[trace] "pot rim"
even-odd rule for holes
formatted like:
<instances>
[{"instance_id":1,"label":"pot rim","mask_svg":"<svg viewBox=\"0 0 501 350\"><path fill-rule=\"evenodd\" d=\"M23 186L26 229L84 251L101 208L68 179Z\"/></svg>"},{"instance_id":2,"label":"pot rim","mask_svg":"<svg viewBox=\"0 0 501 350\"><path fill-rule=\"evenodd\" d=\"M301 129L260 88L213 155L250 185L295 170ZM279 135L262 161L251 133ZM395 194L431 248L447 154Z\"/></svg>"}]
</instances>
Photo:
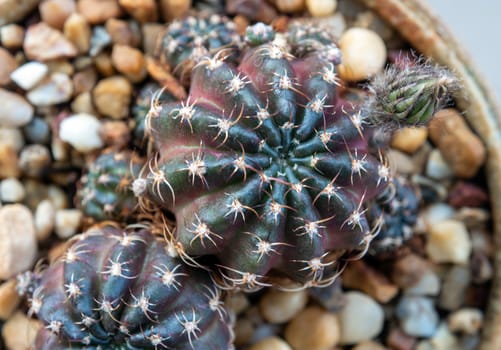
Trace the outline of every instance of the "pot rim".
<instances>
[{"instance_id":1,"label":"pot rim","mask_svg":"<svg viewBox=\"0 0 501 350\"><path fill-rule=\"evenodd\" d=\"M494 95L483 76L478 72L469 55L439 18L423 0L360 0L369 8L373 10L394 27L410 44L424 55L431 58L438 63L449 67L458 77L462 81L463 89L456 98L457 105L474 131L480 136L486 147L487 153L486 172L492 210L493 234L495 247L494 258L494 274L482 336L479 350L501 349L501 180L501 124L501 112L495 100Z\"/></svg>"}]
</instances>

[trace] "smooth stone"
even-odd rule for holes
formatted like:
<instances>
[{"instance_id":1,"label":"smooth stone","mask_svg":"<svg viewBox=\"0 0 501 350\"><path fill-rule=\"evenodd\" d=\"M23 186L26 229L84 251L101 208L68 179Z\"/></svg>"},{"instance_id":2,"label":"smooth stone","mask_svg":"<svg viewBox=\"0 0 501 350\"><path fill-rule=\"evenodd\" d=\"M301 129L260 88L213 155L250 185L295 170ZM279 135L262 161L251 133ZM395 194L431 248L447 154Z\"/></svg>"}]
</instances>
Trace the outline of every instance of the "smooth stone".
<instances>
[{"instance_id":1,"label":"smooth stone","mask_svg":"<svg viewBox=\"0 0 501 350\"><path fill-rule=\"evenodd\" d=\"M318 307L313 306L302 310L286 327L284 335L286 340L292 347L295 350L309 349L310 350L328 350L338 343L340 334L339 321L335 315Z\"/></svg>"},{"instance_id":2,"label":"smooth stone","mask_svg":"<svg viewBox=\"0 0 501 350\"><path fill-rule=\"evenodd\" d=\"M428 177L439 180L443 180L452 178L454 174L453 171L445 160L440 150L435 149L430 152L426 166L426 170L425 172Z\"/></svg>"},{"instance_id":3,"label":"smooth stone","mask_svg":"<svg viewBox=\"0 0 501 350\"><path fill-rule=\"evenodd\" d=\"M9 127L18 127L23 126L30 122L34 114L34 110L32 106L20 95L0 88L0 101L3 101L0 104L0 126Z\"/></svg>"},{"instance_id":4,"label":"smooth stone","mask_svg":"<svg viewBox=\"0 0 501 350\"><path fill-rule=\"evenodd\" d=\"M141 51L135 48L129 46L117 44L113 46L112 54L111 58L114 66L117 70L128 78L131 82L136 83L140 82L146 77L147 73L145 60L143 55Z\"/></svg>"},{"instance_id":5,"label":"smooth stone","mask_svg":"<svg viewBox=\"0 0 501 350\"><path fill-rule=\"evenodd\" d=\"M62 239L67 239L71 237L76 234L80 226L83 217L83 213L78 209L58 209L55 214L55 231L58 237Z\"/></svg>"},{"instance_id":6,"label":"smooth stone","mask_svg":"<svg viewBox=\"0 0 501 350\"><path fill-rule=\"evenodd\" d=\"M358 343L362 341L369 340L380 334L383 328L384 322L384 312L381 306L370 297L362 293L354 291L345 293L345 305L339 314L339 319L341 331L341 335L340 344L345 345Z\"/></svg>"},{"instance_id":7,"label":"smooth stone","mask_svg":"<svg viewBox=\"0 0 501 350\"><path fill-rule=\"evenodd\" d=\"M39 4L39 11L42 21L46 23L52 27L58 29L62 29L66 20L72 13L76 12L76 5L75 0L45 0Z\"/></svg>"},{"instance_id":8,"label":"smooth stone","mask_svg":"<svg viewBox=\"0 0 501 350\"><path fill-rule=\"evenodd\" d=\"M27 97L31 103L37 106L50 106L66 102L71 99L73 92L73 86L72 81L69 76L63 73L59 73L53 73L32 90L28 92Z\"/></svg>"},{"instance_id":9,"label":"smooth stone","mask_svg":"<svg viewBox=\"0 0 501 350\"><path fill-rule=\"evenodd\" d=\"M37 252L37 244L33 216L29 209L20 204L6 205L0 208L0 256L3 256L0 260L0 279L7 279L18 273L31 268L35 260Z\"/></svg>"},{"instance_id":10,"label":"smooth stone","mask_svg":"<svg viewBox=\"0 0 501 350\"><path fill-rule=\"evenodd\" d=\"M0 127L0 139L2 144L10 146L15 152L19 152L25 146L25 141L22 133L19 128L11 127Z\"/></svg>"},{"instance_id":11,"label":"smooth stone","mask_svg":"<svg viewBox=\"0 0 501 350\"><path fill-rule=\"evenodd\" d=\"M403 296L399 301L396 307L396 315L403 330L408 334L412 336L428 338L434 335L437 329L439 320L439 316L434 306L432 299L418 296Z\"/></svg>"},{"instance_id":12,"label":"smooth stone","mask_svg":"<svg viewBox=\"0 0 501 350\"><path fill-rule=\"evenodd\" d=\"M31 61L24 64L16 69L11 75L11 80L15 83L20 87L25 90L29 90L36 86L47 74L49 70L47 65L43 63L35 61Z\"/></svg>"},{"instance_id":13,"label":"smooth stone","mask_svg":"<svg viewBox=\"0 0 501 350\"><path fill-rule=\"evenodd\" d=\"M452 219L456 214L455 209L449 205L445 203L436 203L429 206L422 212L421 217L427 230L429 230L434 226L439 223L446 220Z\"/></svg>"},{"instance_id":14,"label":"smooth stone","mask_svg":"<svg viewBox=\"0 0 501 350\"><path fill-rule=\"evenodd\" d=\"M402 288L407 288L412 287L418 284L430 268L429 266L429 262L420 256L416 254L411 253L397 259L393 264L391 274L391 280L397 285Z\"/></svg>"},{"instance_id":15,"label":"smooth stone","mask_svg":"<svg viewBox=\"0 0 501 350\"><path fill-rule=\"evenodd\" d=\"M103 146L103 142L99 134L99 131L101 124L97 118L92 115L82 113L71 116L63 120L60 125L59 134L61 140L65 141L72 145L77 150L84 153L93 151L102 147Z\"/></svg>"},{"instance_id":16,"label":"smooth stone","mask_svg":"<svg viewBox=\"0 0 501 350\"><path fill-rule=\"evenodd\" d=\"M431 260L437 263L444 263L467 264L472 250L472 245L466 226L462 222L454 220L445 220L429 227L428 234L428 239L426 245L426 251Z\"/></svg>"},{"instance_id":17,"label":"smooth stone","mask_svg":"<svg viewBox=\"0 0 501 350\"><path fill-rule=\"evenodd\" d=\"M441 287L441 282L439 277L432 269L428 269L422 276L420 280L414 285L408 288L404 288L404 293L408 295L423 296L436 296L440 293Z\"/></svg>"},{"instance_id":18,"label":"smooth stone","mask_svg":"<svg viewBox=\"0 0 501 350\"><path fill-rule=\"evenodd\" d=\"M308 301L308 295L305 290L290 292L276 290L270 289L260 300L260 310L262 315L265 320L273 324L280 323L284 323L290 320L305 307Z\"/></svg>"},{"instance_id":19,"label":"smooth stone","mask_svg":"<svg viewBox=\"0 0 501 350\"><path fill-rule=\"evenodd\" d=\"M18 63L13 55L7 50L1 47L0 48L0 86L4 86L9 84L11 79L11 75L13 71L15 71L18 66Z\"/></svg>"},{"instance_id":20,"label":"smooth stone","mask_svg":"<svg viewBox=\"0 0 501 350\"><path fill-rule=\"evenodd\" d=\"M92 31L90 26L85 17L78 13L74 13L65 21L63 32L65 36L77 49L80 54L83 54L88 52L90 48L91 44Z\"/></svg>"},{"instance_id":21,"label":"smooth stone","mask_svg":"<svg viewBox=\"0 0 501 350\"><path fill-rule=\"evenodd\" d=\"M278 10L282 13L295 13L299 12L303 10L305 6L305 0L275 0L274 3Z\"/></svg>"},{"instance_id":22,"label":"smooth stone","mask_svg":"<svg viewBox=\"0 0 501 350\"><path fill-rule=\"evenodd\" d=\"M246 318L239 318L235 323L233 330L234 332L234 339L233 343L238 346L245 345L249 343L251 339L255 332L255 327L254 323L250 320Z\"/></svg>"},{"instance_id":23,"label":"smooth stone","mask_svg":"<svg viewBox=\"0 0 501 350\"><path fill-rule=\"evenodd\" d=\"M248 349L251 350L292 350L292 348L283 340L275 336L265 338L256 343Z\"/></svg>"},{"instance_id":24,"label":"smooth stone","mask_svg":"<svg viewBox=\"0 0 501 350\"><path fill-rule=\"evenodd\" d=\"M7 178L0 182L0 198L3 203L17 203L22 202L26 194L23 184L16 178Z\"/></svg>"},{"instance_id":25,"label":"smooth stone","mask_svg":"<svg viewBox=\"0 0 501 350\"><path fill-rule=\"evenodd\" d=\"M38 4L41 0L2 0L0 3L0 26L11 23L16 22L21 20L33 10Z\"/></svg>"},{"instance_id":26,"label":"smooth stone","mask_svg":"<svg viewBox=\"0 0 501 350\"><path fill-rule=\"evenodd\" d=\"M31 60L35 60L46 61L66 57L74 57L78 54L76 47L59 31L42 22L28 26L23 46L26 56Z\"/></svg>"},{"instance_id":27,"label":"smooth stone","mask_svg":"<svg viewBox=\"0 0 501 350\"><path fill-rule=\"evenodd\" d=\"M228 295L225 301L225 306L230 310L236 315L240 314L249 307L250 303L245 293L239 292L235 292L237 293L232 293Z\"/></svg>"},{"instance_id":28,"label":"smooth stone","mask_svg":"<svg viewBox=\"0 0 501 350\"><path fill-rule=\"evenodd\" d=\"M455 311L448 316L448 326L451 332L459 332L472 335L478 333L482 329L484 316L482 311L478 309L470 308L462 308L462 309Z\"/></svg>"},{"instance_id":29,"label":"smooth stone","mask_svg":"<svg viewBox=\"0 0 501 350\"><path fill-rule=\"evenodd\" d=\"M379 343L374 341L365 341L358 343L354 348L353 346L352 350L387 350L387 348ZM336 349L332 349L334 350L338 350L337 347Z\"/></svg>"},{"instance_id":30,"label":"smooth stone","mask_svg":"<svg viewBox=\"0 0 501 350\"><path fill-rule=\"evenodd\" d=\"M16 289L17 281L13 278L9 280L4 282L0 286L0 320L6 321L14 312L17 308L21 301L21 296L17 293Z\"/></svg>"},{"instance_id":31,"label":"smooth stone","mask_svg":"<svg viewBox=\"0 0 501 350\"><path fill-rule=\"evenodd\" d=\"M111 18L117 18L122 15L122 11L117 0L79 0L77 4L77 12L81 14L86 18L89 23L94 24L104 23L107 20Z\"/></svg>"},{"instance_id":32,"label":"smooth stone","mask_svg":"<svg viewBox=\"0 0 501 350\"><path fill-rule=\"evenodd\" d=\"M119 0L120 5L127 13L133 17L139 22L143 23L150 22L158 22L158 8L155 0Z\"/></svg>"},{"instance_id":33,"label":"smooth stone","mask_svg":"<svg viewBox=\"0 0 501 350\"><path fill-rule=\"evenodd\" d=\"M34 144L49 144L51 137L51 132L50 127L46 120L39 117L34 117L28 124L24 126L22 130L27 142Z\"/></svg>"},{"instance_id":34,"label":"smooth stone","mask_svg":"<svg viewBox=\"0 0 501 350\"><path fill-rule=\"evenodd\" d=\"M337 5L337 0L306 0L306 6L310 14L314 17L324 17L332 15L336 9Z\"/></svg>"},{"instance_id":35,"label":"smooth stone","mask_svg":"<svg viewBox=\"0 0 501 350\"><path fill-rule=\"evenodd\" d=\"M0 27L0 38L2 46L10 50L13 50L21 48L24 40L24 27L16 24L10 24Z\"/></svg>"},{"instance_id":36,"label":"smooth stone","mask_svg":"<svg viewBox=\"0 0 501 350\"><path fill-rule=\"evenodd\" d=\"M31 144L24 147L19 156L19 165L25 175L33 177L38 177L50 166L51 162L51 157L50 152L47 146L43 145L35 144Z\"/></svg>"},{"instance_id":37,"label":"smooth stone","mask_svg":"<svg viewBox=\"0 0 501 350\"><path fill-rule=\"evenodd\" d=\"M428 135L428 131L426 127L405 127L395 131L392 138L391 145L394 148L407 153L412 154L416 152L426 141Z\"/></svg>"},{"instance_id":38,"label":"smooth stone","mask_svg":"<svg viewBox=\"0 0 501 350\"><path fill-rule=\"evenodd\" d=\"M99 112L104 115L116 119L121 119L127 117L129 114L129 105L131 101L132 89L131 83L125 78L121 76L114 76L109 78L103 79L97 84L93 91L93 99L96 107Z\"/></svg>"},{"instance_id":39,"label":"smooth stone","mask_svg":"<svg viewBox=\"0 0 501 350\"><path fill-rule=\"evenodd\" d=\"M413 174L417 172L416 165L412 158L407 154L401 151L394 149L389 149L386 155L388 160L390 164L394 164L396 172L405 175L409 175Z\"/></svg>"},{"instance_id":40,"label":"smooth stone","mask_svg":"<svg viewBox=\"0 0 501 350\"><path fill-rule=\"evenodd\" d=\"M38 241L42 241L48 238L51 234L54 228L55 224L55 208L52 202L48 199L43 199L37 206L35 212L34 221L36 232L36 236Z\"/></svg>"},{"instance_id":41,"label":"smooth stone","mask_svg":"<svg viewBox=\"0 0 501 350\"><path fill-rule=\"evenodd\" d=\"M357 81L364 80L380 72L383 68L385 64L387 56L387 50L384 42L380 36L372 30L361 28L351 28L344 32L339 41L339 46L341 50L343 62L339 67L339 74L342 79L348 81Z\"/></svg>"},{"instance_id":42,"label":"smooth stone","mask_svg":"<svg viewBox=\"0 0 501 350\"><path fill-rule=\"evenodd\" d=\"M18 165L18 156L16 151L11 144L4 143L0 143L0 179L12 177L18 177L20 174L20 169Z\"/></svg>"},{"instance_id":43,"label":"smooth stone","mask_svg":"<svg viewBox=\"0 0 501 350\"><path fill-rule=\"evenodd\" d=\"M439 326L436 332L431 339L429 339L430 344L432 345L434 350L446 350L457 349L459 348L458 339L448 328L446 323L444 322L439 325Z\"/></svg>"},{"instance_id":44,"label":"smooth stone","mask_svg":"<svg viewBox=\"0 0 501 350\"><path fill-rule=\"evenodd\" d=\"M18 311L9 318L2 328L2 337L8 350L31 350L37 334L39 330L43 327L41 322L38 320L28 318L22 311Z\"/></svg>"},{"instance_id":45,"label":"smooth stone","mask_svg":"<svg viewBox=\"0 0 501 350\"><path fill-rule=\"evenodd\" d=\"M466 295L467 289L471 281L471 272L469 266L453 265L445 275L442 286L442 290L438 300L438 304L442 309L449 310L457 310L460 306L464 304Z\"/></svg>"}]
</instances>

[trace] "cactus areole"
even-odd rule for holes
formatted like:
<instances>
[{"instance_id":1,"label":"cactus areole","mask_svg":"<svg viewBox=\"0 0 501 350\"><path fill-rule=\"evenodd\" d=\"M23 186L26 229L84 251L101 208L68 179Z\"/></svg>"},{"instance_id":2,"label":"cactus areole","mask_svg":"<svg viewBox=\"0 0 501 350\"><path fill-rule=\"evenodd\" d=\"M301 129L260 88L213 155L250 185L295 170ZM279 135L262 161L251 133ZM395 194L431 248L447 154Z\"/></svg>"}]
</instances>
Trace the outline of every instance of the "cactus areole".
<instances>
[{"instance_id":1,"label":"cactus areole","mask_svg":"<svg viewBox=\"0 0 501 350\"><path fill-rule=\"evenodd\" d=\"M166 251L166 244L146 230L123 230L113 226L104 226L92 229L74 239L73 243L61 258L41 274L35 274L31 280L32 288L28 289L31 307L30 312L36 314L43 324L35 340L34 349L41 350L86 349L135 350L143 349L210 350L233 350L230 319L219 298L221 294L205 271L185 266L181 260L169 256Z\"/></svg>"},{"instance_id":2,"label":"cactus areole","mask_svg":"<svg viewBox=\"0 0 501 350\"><path fill-rule=\"evenodd\" d=\"M378 109L379 97L353 106L340 96L336 65L340 63L340 52L332 42L324 43L324 37L310 31L294 31L288 45L280 45L280 41L266 42L266 33L259 26L243 51L237 67L227 58L230 54L226 49L199 61L192 72L189 97L181 103L154 104L156 108L148 113L146 128L156 144L158 154L149 161L146 172L135 183L136 195L147 198L175 214L177 222L175 237L180 254L192 257L211 255L217 257L220 275L225 286L251 289L269 285L284 276L300 284L320 286L331 283L348 257L365 253L370 242L377 233L379 227L371 227L366 216L366 204L386 189L391 174L375 136L377 130L389 131L388 125L372 122L368 106ZM405 91L423 91L418 87L394 92L394 100L407 96ZM411 119L414 115L398 115L399 120Z\"/></svg>"}]
</instances>

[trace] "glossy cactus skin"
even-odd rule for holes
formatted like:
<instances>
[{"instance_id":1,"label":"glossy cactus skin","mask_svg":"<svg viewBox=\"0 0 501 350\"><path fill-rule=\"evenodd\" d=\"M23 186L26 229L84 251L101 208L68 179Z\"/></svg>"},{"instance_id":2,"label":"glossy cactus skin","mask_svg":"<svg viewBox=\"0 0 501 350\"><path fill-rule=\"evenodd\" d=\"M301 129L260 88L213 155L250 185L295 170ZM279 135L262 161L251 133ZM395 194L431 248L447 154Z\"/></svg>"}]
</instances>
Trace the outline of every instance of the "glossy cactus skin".
<instances>
[{"instance_id":1,"label":"glossy cactus skin","mask_svg":"<svg viewBox=\"0 0 501 350\"><path fill-rule=\"evenodd\" d=\"M31 312L36 314L44 326L36 337L34 348L38 350L97 349L135 350L140 349L161 349L192 350L198 349L221 350L232 349L232 335L228 316L219 299L220 295L205 271L187 267L179 260L167 255L165 243L144 229L134 231L124 230L109 225L94 228L76 238L63 256L37 277L37 286L31 297Z\"/></svg>"},{"instance_id":2,"label":"glossy cactus skin","mask_svg":"<svg viewBox=\"0 0 501 350\"><path fill-rule=\"evenodd\" d=\"M420 201L417 188L411 184L408 180L402 177L394 177L391 184L384 192L368 205L367 215L370 222L375 226L380 226L379 234L371 241L370 254L375 255L392 251L399 247L408 239L412 236L412 225L416 224Z\"/></svg>"},{"instance_id":3,"label":"glossy cactus skin","mask_svg":"<svg viewBox=\"0 0 501 350\"><path fill-rule=\"evenodd\" d=\"M87 172L80 180L76 198L76 203L82 210L85 215L95 221L107 220L130 221L132 215L137 208L138 202L132 190L132 186L134 179L138 176L141 169L143 167L144 161L134 153L130 151L120 151L108 150L101 154L91 163Z\"/></svg>"},{"instance_id":4,"label":"glossy cactus skin","mask_svg":"<svg viewBox=\"0 0 501 350\"><path fill-rule=\"evenodd\" d=\"M383 191L391 174L380 153L370 154L367 140L372 131L358 111L346 113L336 108L336 86L338 82L334 64L325 57L314 54L295 59L282 47L270 43L247 50L238 67L226 62L223 51L199 63L192 73L192 83L188 99L182 103L161 105L156 114L151 114L148 123L159 154L149 161L147 174L135 181L149 199L175 214L177 221L176 237L180 252L191 256L217 255L226 284L252 288L267 285L274 274L285 275L297 282L318 285L332 282L343 253L364 251L373 234L365 216L365 203Z\"/></svg>"},{"instance_id":5,"label":"glossy cactus skin","mask_svg":"<svg viewBox=\"0 0 501 350\"><path fill-rule=\"evenodd\" d=\"M167 63L178 77L185 81L190 72L192 67L202 58L209 55L222 48L237 48L240 44L240 36L236 33L234 23L225 17L214 14L207 17L189 17L181 21L176 21L169 25L159 39L159 43L157 49L157 54L163 62Z\"/></svg>"}]
</instances>

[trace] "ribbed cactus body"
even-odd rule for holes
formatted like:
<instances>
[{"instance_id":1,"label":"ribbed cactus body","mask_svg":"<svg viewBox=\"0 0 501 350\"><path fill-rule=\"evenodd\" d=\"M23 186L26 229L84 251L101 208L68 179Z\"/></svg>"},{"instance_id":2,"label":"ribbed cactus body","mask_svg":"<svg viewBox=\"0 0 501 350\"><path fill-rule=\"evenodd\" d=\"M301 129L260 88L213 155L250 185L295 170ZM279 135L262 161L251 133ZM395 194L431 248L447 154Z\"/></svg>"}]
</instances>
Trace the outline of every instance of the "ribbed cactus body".
<instances>
[{"instance_id":1,"label":"ribbed cactus body","mask_svg":"<svg viewBox=\"0 0 501 350\"><path fill-rule=\"evenodd\" d=\"M110 150L101 154L91 163L87 172L81 179L77 193L77 204L82 210L85 215L95 221L106 220L130 221L131 215L137 208L138 202L132 190L132 184L143 166L144 161L134 153L129 151L116 151Z\"/></svg>"},{"instance_id":2,"label":"ribbed cactus body","mask_svg":"<svg viewBox=\"0 0 501 350\"><path fill-rule=\"evenodd\" d=\"M379 153L370 153L367 140L372 131L358 111L344 112L336 108L338 80L333 62L326 56L308 55L296 59L284 48L271 43L247 49L238 67L226 62L222 52L199 63L192 73L192 82L188 99L182 103L163 104L156 115L150 118L151 133L160 154L148 164L149 173L136 181L144 185L146 195L160 206L173 212L177 218L176 238L183 252L191 256L216 255L227 283L251 288L266 284L270 275L277 273L302 283L319 284L331 282L342 253L365 250L371 236L371 230L365 216L365 203L383 191L390 173Z\"/></svg>"},{"instance_id":3,"label":"ribbed cactus body","mask_svg":"<svg viewBox=\"0 0 501 350\"><path fill-rule=\"evenodd\" d=\"M231 342L232 337L228 316L219 299L219 294L205 271L187 267L178 259L172 258L166 253L166 244L144 229L135 231L123 230L113 226L103 226L90 230L77 238L63 256L41 274L31 298L31 311L35 313L44 325L36 338L35 349L40 350L85 349L134 349L219 350L232 349Z\"/></svg>"}]
</instances>

